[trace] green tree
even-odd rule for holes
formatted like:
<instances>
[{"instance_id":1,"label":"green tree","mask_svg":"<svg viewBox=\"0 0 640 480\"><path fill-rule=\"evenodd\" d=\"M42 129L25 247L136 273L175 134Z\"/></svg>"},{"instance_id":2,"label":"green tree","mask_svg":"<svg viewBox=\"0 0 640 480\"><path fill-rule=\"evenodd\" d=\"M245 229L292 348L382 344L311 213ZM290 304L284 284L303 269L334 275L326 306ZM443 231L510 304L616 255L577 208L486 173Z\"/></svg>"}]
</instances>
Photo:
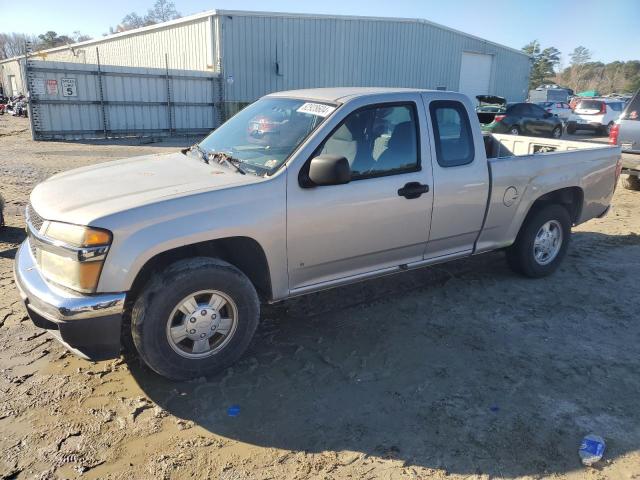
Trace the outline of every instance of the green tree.
<instances>
[{"instance_id":1,"label":"green tree","mask_svg":"<svg viewBox=\"0 0 640 480\"><path fill-rule=\"evenodd\" d=\"M173 2L166 0L156 0L152 8L148 10L144 17L135 12L128 13L117 26L108 28L110 34L140 28L146 26L164 22L182 17L177 11Z\"/></svg>"},{"instance_id":2,"label":"green tree","mask_svg":"<svg viewBox=\"0 0 640 480\"><path fill-rule=\"evenodd\" d=\"M548 83L554 78L556 74L555 69L559 63L561 52L554 47L548 47L542 50L538 41L534 40L521 49L532 57L532 64L531 68L529 88L534 89L541 85Z\"/></svg>"},{"instance_id":3,"label":"green tree","mask_svg":"<svg viewBox=\"0 0 640 480\"><path fill-rule=\"evenodd\" d=\"M583 46L577 46L569 56L571 60L571 66L580 66L590 61L592 57L590 50Z\"/></svg>"},{"instance_id":4,"label":"green tree","mask_svg":"<svg viewBox=\"0 0 640 480\"><path fill-rule=\"evenodd\" d=\"M148 10L145 20L151 23L160 23L168 21L175 19L180 18L180 14L177 11L173 2L166 0L157 0L152 8Z\"/></svg>"},{"instance_id":5,"label":"green tree","mask_svg":"<svg viewBox=\"0 0 640 480\"><path fill-rule=\"evenodd\" d=\"M39 43L39 47L43 49L52 48L68 44L73 43L73 41L69 36L65 35L60 36L54 31L47 31L46 33L38 35Z\"/></svg>"}]
</instances>

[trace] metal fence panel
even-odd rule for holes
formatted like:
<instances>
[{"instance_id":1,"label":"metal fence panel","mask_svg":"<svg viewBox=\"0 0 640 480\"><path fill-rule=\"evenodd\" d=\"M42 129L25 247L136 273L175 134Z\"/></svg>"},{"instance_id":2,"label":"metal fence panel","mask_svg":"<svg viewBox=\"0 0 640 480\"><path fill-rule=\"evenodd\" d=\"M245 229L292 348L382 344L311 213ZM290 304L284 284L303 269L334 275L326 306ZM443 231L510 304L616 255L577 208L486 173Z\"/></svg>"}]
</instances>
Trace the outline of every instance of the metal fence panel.
<instances>
[{"instance_id":1,"label":"metal fence panel","mask_svg":"<svg viewBox=\"0 0 640 480\"><path fill-rule=\"evenodd\" d=\"M34 139L85 139L89 138L183 134L203 134L218 126L221 118L220 111L220 76L208 72L112 66L28 60L26 68L32 112L32 130Z\"/></svg>"}]
</instances>

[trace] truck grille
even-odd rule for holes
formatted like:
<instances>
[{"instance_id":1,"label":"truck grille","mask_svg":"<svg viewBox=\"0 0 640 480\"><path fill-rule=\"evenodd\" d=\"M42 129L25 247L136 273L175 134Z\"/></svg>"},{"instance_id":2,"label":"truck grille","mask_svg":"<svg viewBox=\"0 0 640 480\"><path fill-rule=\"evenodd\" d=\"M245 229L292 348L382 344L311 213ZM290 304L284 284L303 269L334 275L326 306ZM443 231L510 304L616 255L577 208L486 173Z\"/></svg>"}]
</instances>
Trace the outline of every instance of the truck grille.
<instances>
[{"instance_id":1,"label":"truck grille","mask_svg":"<svg viewBox=\"0 0 640 480\"><path fill-rule=\"evenodd\" d=\"M31 204L29 203L26 208L26 212L25 213L27 225L37 232L38 232L44 223L44 219L39 215L37 213L33 208Z\"/></svg>"},{"instance_id":2,"label":"truck grille","mask_svg":"<svg viewBox=\"0 0 640 480\"><path fill-rule=\"evenodd\" d=\"M35 211L30 203L26 206L25 217L26 220L28 237L29 247L34 258L37 258L35 242L33 240L32 236L32 232L38 232L44 223L44 219Z\"/></svg>"}]
</instances>

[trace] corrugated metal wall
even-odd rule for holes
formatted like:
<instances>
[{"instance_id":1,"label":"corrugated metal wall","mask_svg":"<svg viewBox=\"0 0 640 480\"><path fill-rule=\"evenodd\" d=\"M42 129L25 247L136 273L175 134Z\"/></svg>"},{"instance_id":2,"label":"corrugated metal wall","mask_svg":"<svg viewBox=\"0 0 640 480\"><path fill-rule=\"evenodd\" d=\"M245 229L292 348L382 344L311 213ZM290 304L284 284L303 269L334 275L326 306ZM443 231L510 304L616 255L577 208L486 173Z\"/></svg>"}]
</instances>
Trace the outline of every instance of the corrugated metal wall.
<instances>
[{"instance_id":1,"label":"corrugated metal wall","mask_svg":"<svg viewBox=\"0 0 640 480\"><path fill-rule=\"evenodd\" d=\"M220 97L218 76L207 72L103 66L99 72L96 65L30 60L27 66L27 75L31 88L32 130L35 139L70 139L143 135L169 135L175 133L199 134L208 132L219 124L220 114L218 109ZM74 95L66 96L62 86L70 79L75 85Z\"/></svg>"},{"instance_id":2,"label":"corrugated metal wall","mask_svg":"<svg viewBox=\"0 0 640 480\"><path fill-rule=\"evenodd\" d=\"M269 92L300 88L336 86L375 86L433 88L443 86L450 90L457 90L459 82L462 51L469 51L494 55L494 59L490 93L505 96L511 101L521 101L526 97L530 63L528 57L509 49L432 24L416 21L321 17L229 14L219 16L222 23L222 50L224 76L233 76L233 83L225 86L226 101L251 101Z\"/></svg>"},{"instance_id":3,"label":"corrugated metal wall","mask_svg":"<svg viewBox=\"0 0 640 480\"><path fill-rule=\"evenodd\" d=\"M217 68L215 46L211 44L217 37L215 30L215 22L211 22L210 17L205 17L188 22L157 29L143 31L130 35L107 38L73 48L69 48L40 55L36 54L38 60L95 64L97 60L95 47L99 48L100 60L103 65L114 65L136 67L165 68L165 54L168 54L169 68L175 69L194 70L215 72Z\"/></svg>"}]
</instances>

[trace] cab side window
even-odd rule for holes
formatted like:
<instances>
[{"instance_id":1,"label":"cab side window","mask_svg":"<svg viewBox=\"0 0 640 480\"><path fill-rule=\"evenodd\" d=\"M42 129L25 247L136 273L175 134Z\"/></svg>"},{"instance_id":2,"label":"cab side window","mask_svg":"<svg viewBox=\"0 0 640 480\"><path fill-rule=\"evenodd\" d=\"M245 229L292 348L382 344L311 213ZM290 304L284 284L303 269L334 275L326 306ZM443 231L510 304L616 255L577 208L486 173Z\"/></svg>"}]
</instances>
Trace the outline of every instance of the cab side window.
<instances>
[{"instance_id":1,"label":"cab side window","mask_svg":"<svg viewBox=\"0 0 640 480\"><path fill-rule=\"evenodd\" d=\"M436 155L438 164L443 167L452 167L466 165L472 163L474 158L474 148L473 137L467 112L462 103L455 101L432 101L429 107L435 141Z\"/></svg>"},{"instance_id":2,"label":"cab side window","mask_svg":"<svg viewBox=\"0 0 640 480\"><path fill-rule=\"evenodd\" d=\"M328 154L345 156L349 162L353 180L417 171L420 167L417 117L414 104L384 104L358 110L348 115L316 151L315 155Z\"/></svg>"}]
</instances>

